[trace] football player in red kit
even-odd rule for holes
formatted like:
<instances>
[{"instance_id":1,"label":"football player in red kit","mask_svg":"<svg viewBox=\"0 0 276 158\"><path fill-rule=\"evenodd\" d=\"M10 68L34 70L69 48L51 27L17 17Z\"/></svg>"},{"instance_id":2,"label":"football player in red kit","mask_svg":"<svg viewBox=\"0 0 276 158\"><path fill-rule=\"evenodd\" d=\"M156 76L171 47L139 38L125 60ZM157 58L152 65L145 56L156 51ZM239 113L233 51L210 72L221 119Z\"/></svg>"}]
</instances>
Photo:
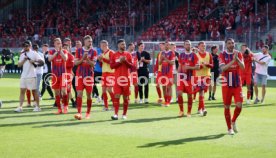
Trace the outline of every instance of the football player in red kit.
<instances>
[{"instance_id":1,"label":"football player in red kit","mask_svg":"<svg viewBox=\"0 0 276 158\"><path fill-rule=\"evenodd\" d=\"M138 52L134 51L135 47L134 43L130 43L128 46L128 51L131 55L132 57L132 61L133 67L131 69L131 83L134 87L135 101L133 102L138 103L138 94L139 90L138 83L138 71L137 71L139 67L138 54Z\"/></svg>"},{"instance_id":2,"label":"football player in red kit","mask_svg":"<svg viewBox=\"0 0 276 158\"><path fill-rule=\"evenodd\" d=\"M64 113L67 113L67 109L69 109L65 106L68 105L68 96L66 88L67 84L66 86L66 62L68 58L68 53L66 50L62 49L62 43L60 38L56 38L55 40L54 38L54 49L49 51L49 55L48 59L52 64L52 75L53 73L52 80L52 89L54 89L55 95L55 101L57 105L58 111L56 114L62 114L61 102L61 94L62 96L62 100L64 104Z\"/></svg>"},{"instance_id":3,"label":"football player in red kit","mask_svg":"<svg viewBox=\"0 0 276 158\"><path fill-rule=\"evenodd\" d=\"M175 56L174 52L173 52L169 50L170 46L170 44L167 40L165 43L165 51L162 52L159 63L162 67L161 68L161 76L159 79L159 81L163 87L163 94L165 99L165 103L164 106L167 107L170 105L171 97L172 99L171 93L172 95L173 76L173 66L175 62Z\"/></svg>"},{"instance_id":4,"label":"football player in red kit","mask_svg":"<svg viewBox=\"0 0 276 158\"><path fill-rule=\"evenodd\" d=\"M74 65L74 55L70 54L72 53L67 50L70 50L70 48L68 44L64 43L63 46L64 49L68 51L68 58L66 62L66 84L67 88L66 88L68 96L68 101L66 102L67 104L66 106L64 102L63 103L64 107L68 108L69 98L72 98L71 90L72 88L73 70L72 72ZM67 109L65 110L63 111L66 112L69 110Z\"/></svg>"},{"instance_id":5,"label":"football player in red kit","mask_svg":"<svg viewBox=\"0 0 276 158\"><path fill-rule=\"evenodd\" d=\"M104 111L109 111L108 100L107 92L108 92L110 96L112 101L114 100L113 85L114 87L114 71L115 70L111 69L110 64L111 58L114 53L114 51L110 49L109 48L108 43L105 39L100 42L100 46L103 53L98 57L98 59L102 68L102 94L104 102Z\"/></svg>"},{"instance_id":6,"label":"football player in red kit","mask_svg":"<svg viewBox=\"0 0 276 158\"><path fill-rule=\"evenodd\" d=\"M246 69L242 70L241 76L242 78L242 82L243 86L245 83L247 87L247 99L246 103L249 104L250 104L251 92L252 75L252 64L254 56L253 55L249 49L246 44L243 44L241 47L241 49L243 56L245 68Z\"/></svg>"},{"instance_id":7,"label":"football player in red kit","mask_svg":"<svg viewBox=\"0 0 276 158\"><path fill-rule=\"evenodd\" d=\"M234 50L235 43L233 39L229 38L225 41L227 50L223 51L219 56L220 68L222 72L222 91L224 107L224 113L226 122L228 129L228 134L233 135L238 132L236 124L236 120L240 114L242 109L243 96L242 92L242 88L241 75L240 73L243 68L244 70L244 65L242 53L238 52L239 51ZM230 108L232 101L232 97L234 97L234 100L236 105L232 119L231 118Z\"/></svg>"},{"instance_id":8,"label":"football player in red kit","mask_svg":"<svg viewBox=\"0 0 276 158\"><path fill-rule=\"evenodd\" d=\"M133 67L132 62L132 58L130 53L125 51L126 49L126 45L125 40L121 39L117 41L118 47L118 51L112 56L110 64L111 68L115 70L114 75L115 79L114 92L115 95L113 103L114 107L114 112L115 114L110 118L113 120L118 120L118 114L120 103L120 96L123 95L123 114L122 119L126 119L127 117L127 112L129 103L130 87L130 78L129 80L130 74L130 68L132 68Z\"/></svg>"},{"instance_id":9,"label":"football player in red kit","mask_svg":"<svg viewBox=\"0 0 276 158\"><path fill-rule=\"evenodd\" d=\"M194 94L195 93L199 92L199 103L198 112L200 116L205 116L207 115L207 111L205 107L204 99L204 95L207 91L210 85L211 77L211 73L210 71L213 66L213 62L212 55L208 52L206 52L206 46L205 42L202 41L198 43L199 52L197 54L200 66L200 69L199 69L195 71L196 85L194 90Z\"/></svg>"},{"instance_id":10,"label":"football player in red kit","mask_svg":"<svg viewBox=\"0 0 276 158\"><path fill-rule=\"evenodd\" d=\"M90 119L90 113L92 105L92 93L94 81L94 66L96 62L97 58L97 53L92 47L92 37L88 35L87 34L84 38L84 47L76 50L75 59L75 65L77 66L76 75L76 79L77 99L77 109L78 113L75 116L76 119L81 120L82 118L82 112L81 114L82 107L82 103L83 91L85 88L86 92L87 100L87 104L86 119Z\"/></svg>"},{"instance_id":11,"label":"football player in red kit","mask_svg":"<svg viewBox=\"0 0 276 158\"><path fill-rule=\"evenodd\" d=\"M161 42L159 45L160 49L160 51L157 55L156 60L156 62L154 66L154 73L156 77L156 90L159 98L157 102L158 104L162 104L162 94L160 86L159 79L161 75L161 67L163 66L159 65L159 63L161 56L162 53L165 49L165 43Z\"/></svg>"},{"instance_id":12,"label":"football player in red kit","mask_svg":"<svg viewBox=\"0 0 276 158\"><path fill-rule=\"evenodd\" d=\"M182 52L179 56L178 61L179 63L177 81L178 101L178 102L180 110L179 115L179 117L183 117L184 115L183 99L182 95L183 93L187 93L188 99L188 108L187 117L191 117L191 113L193 101L192 95L193 93L193 78L195 74L195 70L199 69L199 61L197 55L193 52L191 50L191 42L188 40L184 42L184 52Z\"/></svg>"}]
</instances>

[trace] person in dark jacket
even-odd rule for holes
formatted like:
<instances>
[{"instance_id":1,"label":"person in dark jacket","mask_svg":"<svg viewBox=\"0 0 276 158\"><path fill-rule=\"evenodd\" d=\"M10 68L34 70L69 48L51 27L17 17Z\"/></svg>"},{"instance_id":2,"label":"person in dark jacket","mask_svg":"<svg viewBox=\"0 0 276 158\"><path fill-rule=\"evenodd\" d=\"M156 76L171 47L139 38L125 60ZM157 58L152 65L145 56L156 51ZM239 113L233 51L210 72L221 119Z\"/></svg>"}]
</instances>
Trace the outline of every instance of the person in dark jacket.
<instances>
[{"instance_id":1,"label":"person in dark jacket","mask_svg":"<svg viewBox=\"0 0 276 158\"><path fill-rule=\"evenodd\" d=\"M45 64L44 64L43 69L42 84L41 97L41 99L43 95L44 95L46 88L51 98L49 99L54 99L53 90L52 92L51 86L49 82L51 70L51 62L48 61L48 52L49 48L48 44L44 44L42 47L42 49L44 57Z\"/></svg>"}]
</instances>

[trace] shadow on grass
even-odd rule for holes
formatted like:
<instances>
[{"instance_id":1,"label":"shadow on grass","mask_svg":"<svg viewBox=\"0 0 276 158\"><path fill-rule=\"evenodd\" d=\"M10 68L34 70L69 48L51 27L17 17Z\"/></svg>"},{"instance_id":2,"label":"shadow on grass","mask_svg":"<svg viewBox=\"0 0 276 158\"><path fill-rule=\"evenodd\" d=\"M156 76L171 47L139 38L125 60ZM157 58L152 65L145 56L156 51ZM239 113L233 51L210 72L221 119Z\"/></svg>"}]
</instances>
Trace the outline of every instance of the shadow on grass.
<instances>
[{"instance_id":1,"label":"shadow on grass","mask_svg":"<svg viewBox=\"0 0 276 158\"><path fill-rule=\"evenodd\" d=\"M73 120L67 120L71 122L66 123L52 124L46 124L39 126L35 126L32 128L37 128L52 127L58 127L69 126L73 126L87 124L92 124L96 123L109 122L113 120L101 120L95 121L91 120L93 121L85 120L75 120L71 119Z\"/></svg>"},{"instance_id":2,"label":"shadow on grass","mask_svg":"<svg viewBox=\"0 0 276 158\"><path fill-rule=\"evenodd\" d=\"M212 135L196 137L187 138L174 140L166 141L162 141L158 142L150 143L140 146L138 146L138 148L142 148L157 147L165 147L173 145L181 145L186 143L200 141L204 141L216 139L222 138L225 134L215 134L217 135Z\"/></svg>"},{"instance_id":3,"label":"shadow on grass","mask_svg":"<svg viewBox=\"0 0 276 158\"><path fill-rule=\"evenodd\" d=\"M243 108L260 108L270 106L276 106L276 104L252 104L250 105L243 105Z\"/></svg>"},{"instance_id":4,"label":"shadow on grass","mask_svg":"<svg viewBox=\"0 0 276 158\"><path fill-rule=\"evenodd\" d=\"M18 118L31 117L35 117L50 116L57 116L53 113L57 111L53 111L51 114L51 112L49 113L33 112L32 113L33 114L27 114L24 112L25 113L20 113L12 112L7 114L13 114L15 115L7 116L0 117L0 119L14 118ZM71 114L73 114L76 112L67 112L69 113L65 115ZM29 111L31 112L31 110Z\"/></svg>"},{"instance_id":5,"label":"shadow on grass","mask_svg":"<svg viewBox=\"0 0 276 158\"><path fill-rule=\"evenodd\" d=\"M142 123L153 122L167 120L176 119L180 117L177 116L171 116L169 117L152 118L146 118L142 119L130 120L126 120L119 123L113 123L114 125L119 124L135 123Z\"/></svg>"},{"instance_id":6,"label":"shadow on grass","mask_svg":"<svg viewBox=\"0 0 276 158\"><path fill-rule=\"evenodd\" d=\"M57 123L66 121L68 120L58 120L56 121L45 121L31 122L18 123L6 124L0 124L0 128L3 127L9 127L24 126L33 125L47 123Z\"/></svg>"}]
</instances>

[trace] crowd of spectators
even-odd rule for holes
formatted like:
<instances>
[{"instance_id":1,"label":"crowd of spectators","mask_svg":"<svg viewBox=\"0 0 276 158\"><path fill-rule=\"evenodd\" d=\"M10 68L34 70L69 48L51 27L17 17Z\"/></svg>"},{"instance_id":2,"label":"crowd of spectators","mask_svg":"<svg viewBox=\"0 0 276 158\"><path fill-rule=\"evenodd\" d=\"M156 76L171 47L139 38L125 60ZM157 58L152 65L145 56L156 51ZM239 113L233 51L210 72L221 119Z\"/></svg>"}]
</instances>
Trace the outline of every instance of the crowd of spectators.
<instances>
[{"instance_id":1,"label":"crowd of spectators","mask_svg":"<svg viewBox=\"0 0 276 158\"><path fill-rule=\"evenodd\" d=\"M258 32L262 32L266 31L266 4L261 2L258 3L258 14L255 14L255 0L209 0L203 1L197 0L193 0L190 8L190 12L188 12L188 6L186 5L179 7L169 15L158 22L151 27L139 37L139 40L162 40L166 39L177 40L189 39L194 40L223 40L227 35L234 36L242 42L244 33L249 31L251 21L251 30L253 33ZM269 19L271 20L275 19L276 15L276 11L275 4L271 3L269 6ZM216 10L219 11L214 14L211 13Z\"/></svg>"},{"instance_id":2,"label":"crowd of spectators","mask_svg":"<svg viewBox=\"0 0 276 158\"><path fill-rule=\"evenodd\" d=\"M62 37L60 38L68 37L73 40L77 40L87 34L91 35L94 38L98 37L104 34L110 33L113 27L112 36L121 36L131 32L126 32L123 28L127 26L132 28L134 27L143 20L145 20L144 13L146 10L150 10L150 6L153 13L157 11L155 4L159 2L159 0L152 0L151 5L148 0L133 0L129 1L121 0L104 0L100 1L96 0L84 1L86 0L80 0L79 9L77 15L76 0L61 1L51 0L45 0L43 4L37 7L33 7L31 10L31 16L29 20L27 18L26 9L17 9L13 10L9 13L8 18L4 23L0 23L0 47L14 47L18 46L19 41L23 41L27 39L38 43L50 41L57 36ZM161 0L161 5L164 6L163 0Z\"/></svg>"},{"instance_id":3,"label":"crowd of spectators","mask_svg":"<svg viewBox=\"0 0 276 158\"><path fill-rule=\"evenodd\" d=\"M95 39L104 35L116 37L121 37L128 34L134 35L136 28L140 27L142 23L148 20L150 14L157 14L159 10L159 0L151 0L151 4L149 0L133 0L129 1L123 0L89 0L91 1L80 0L79 10L76 9L76 0L61 1L51 0L44 0L42 4L36 7L32 7L29 21L25 9L16 9L11 11L8 16L7 20L0 24L0 47L15 47L20 46L21 41L31 40L39 44L46 42L50 44L52 39L58 36L62 38L68 37L75 41L87 34L91 35ZM255 14L255 0L191 0L190 9L188 13L188 6L186 3L180 6L158 22L154 24L138 37L137 41L144 40L164 40L166 39L177 40L189 39L194 40L222 40L228 35L235 35L238 40L242 41L244 34L251 29L254 33L266 31L266 5L262 1L258 1L258 14ZM269 19L272 20L276 17L275 3L269 4ZM166 0L160 0L160 7L161 12L165 11L166 4ZM125 29L126 27L133 28L132 31ZM218 11L213 14L214 9ZM260 38L258 45L261 43Z\"/></svg>"}]
</instances>

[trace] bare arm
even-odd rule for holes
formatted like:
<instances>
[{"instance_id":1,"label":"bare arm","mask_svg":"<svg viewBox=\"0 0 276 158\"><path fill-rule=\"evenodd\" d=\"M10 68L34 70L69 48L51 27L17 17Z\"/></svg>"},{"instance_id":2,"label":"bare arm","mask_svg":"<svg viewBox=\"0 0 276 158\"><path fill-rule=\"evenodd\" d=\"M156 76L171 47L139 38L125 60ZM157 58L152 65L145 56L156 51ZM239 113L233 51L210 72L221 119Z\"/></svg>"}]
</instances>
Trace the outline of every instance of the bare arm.
<instances>
[{"instance_id":1,"label":"bare arm","mask_svg":"<svg viewBox=\"0 0 276 158\"><path fill-rule=\"evenodd\" d=\"M65 50L61 50L60 53L61 56L64 61L65 61L69 58L68 57L66 54L65 55L63 51Z\"/></svg>"},{"instance_id":2,"label":"bare arm","mask_svg":"<svg viewBox=\"0 0 276 158\"><path fill-rule=\"evenodd\" d=\"M25 56L24 60L23 60L20 62L18 62L18 67L22 67L25 62L26 62L27 58Z\"/></svg>"},{"instance_id":3,"label":"bare arm","mask_svg":"<svg viewBox=\"0 0 276 158\"><path fill-rule=\"evenodd\" d=\"M56 52L52 55L49 54L48 59L49 63L50 62L57 56L58 52Z\"/></svg>"}]
</instances>

